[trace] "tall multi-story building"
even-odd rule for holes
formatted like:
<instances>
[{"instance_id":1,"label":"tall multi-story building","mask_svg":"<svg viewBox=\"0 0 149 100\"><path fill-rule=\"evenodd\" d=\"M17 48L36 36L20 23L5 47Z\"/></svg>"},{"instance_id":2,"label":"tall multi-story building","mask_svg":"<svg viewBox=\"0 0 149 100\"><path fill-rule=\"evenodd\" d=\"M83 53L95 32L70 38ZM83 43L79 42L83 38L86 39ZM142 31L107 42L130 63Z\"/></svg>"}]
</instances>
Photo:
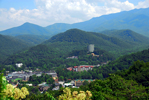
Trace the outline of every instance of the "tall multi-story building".
<instances>
[{"instance_id":1,"label":"tall multi-story building","mask_svg":"<svg viewBox=\"0 0 149 100\"><path fill-rule=\"evenodd\" d=\"M94 44L90 44L88 47L88 51L90 52L94 52Z\"/></svg>"}]
</instances>

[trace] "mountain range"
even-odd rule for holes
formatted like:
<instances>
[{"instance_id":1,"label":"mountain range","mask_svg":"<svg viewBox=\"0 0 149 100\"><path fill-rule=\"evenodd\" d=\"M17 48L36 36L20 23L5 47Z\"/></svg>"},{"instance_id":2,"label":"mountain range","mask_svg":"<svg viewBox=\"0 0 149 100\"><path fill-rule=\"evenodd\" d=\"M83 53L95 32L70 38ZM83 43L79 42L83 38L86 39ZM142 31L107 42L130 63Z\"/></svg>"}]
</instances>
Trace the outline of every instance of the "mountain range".
<instances>
[{"instance_id":1,"label":"mountain range","mask_svg":"<svg viewBox=\"0 0 149 100\"><path fill-rule=\"evenodd\" d=\"M149 16L148 11L149 13L149 8L143 8L139 9L136 9L128 11L124 11L117 13L106 15L101 16L99 17L95 17L89 20L82 22L72 24L60 23L56 23L52 25L46 26L48 27L43 27L33 24L27 22L20 26L9 29L8 30L0 31L0 34L9 35L13 35L13 36L25 34L38 35L45 35L52 36L59 33L64 32L69 29L75 28L80 29L85 31L100 32L105 30L118 29L116 30L125 29L129 29L136 32L146 36L149 36L149 27L148 29L149 23Z\"/></svg>"},{"instance_id":2,"label":"mountain range","mask_svg":"<svg viewBox=\"0 0 149 100\"><path fill-rule=\"evenodd\" d=\"M120 38L116 38L119 36L119 33L117 37L112 37L99 33L93 32L89 32L83 31L79 29L71 29L64 32L58 34L52 37L41 44L30 48L30 49L23 51L22 52L15 55L13 55L7 58L4 62L4 64L14 64L18 62L22 62L26 64L26 66L35 66L39 65L43 66L43 65L47 64L47 66L53 66L57 65L55 61L57 61L61 62L62 59L66 58L66 56L70 53L75 50L82 50L82 49L87 47L90 44L94 44L96 48L101 48L99 49L107 51L113 54L113 56L119 56L122 54L128 54L128 53L141 50L147 47L148 45L149 39L146 37L134 32L129 30L125 30L121 31L126 39L127 36L129 40L125 41ZM127 34L132 34L132 40L131 40ZM139 35L140 37L142 36L143 41L140 41L139 39ZM134 39L133 35L136 36ZM135 38L135 41L131 41L134 40Z\"/></svg>"},{"instance_id":3,"label":"mountain range","mask_svg":"<svg viewBox=\"0 0 149 100\"><path fill-rule=\"evenodd\" d=\"M46 29L47 29L54 33L62 32L72 28L77 28L86 31L100 32L105 30L118 29L130 29L134 31L144 35L149 36L148 31L149 33L148 25L149 27L149 16L148 11L149 13L149 8L145 8L147 9L136 9L129 11L125 11L118 13L111 14L93 18L87 21L73 24L68 24L58 23L51 25L47 26Z\"/></svg>"}]
</instances>

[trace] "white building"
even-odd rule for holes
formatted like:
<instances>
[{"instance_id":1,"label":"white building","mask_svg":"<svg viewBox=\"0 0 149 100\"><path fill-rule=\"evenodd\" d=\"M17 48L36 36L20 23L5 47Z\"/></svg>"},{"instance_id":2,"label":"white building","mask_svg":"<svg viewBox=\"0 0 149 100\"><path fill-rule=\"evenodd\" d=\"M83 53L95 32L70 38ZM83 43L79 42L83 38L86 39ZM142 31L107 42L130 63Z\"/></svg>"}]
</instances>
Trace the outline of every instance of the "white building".
<instances>
[{"instance_id":1,"label":"white building","mask_svg":"<svg viewBox=\"0 0 149 100\"><path fill-rule=\"evenodd\" d=\"M23 63L16 63L16 66L20 68L21 66L22 68Z\"/></svg>"}]
</instances>

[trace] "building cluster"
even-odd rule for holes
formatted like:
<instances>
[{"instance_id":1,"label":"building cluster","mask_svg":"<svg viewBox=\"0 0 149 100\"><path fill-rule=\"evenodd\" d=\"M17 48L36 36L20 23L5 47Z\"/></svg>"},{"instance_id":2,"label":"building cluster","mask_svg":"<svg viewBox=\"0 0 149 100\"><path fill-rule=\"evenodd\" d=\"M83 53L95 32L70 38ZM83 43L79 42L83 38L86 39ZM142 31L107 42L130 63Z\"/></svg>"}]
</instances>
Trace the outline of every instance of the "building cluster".
<instances>
[{"instance_id":1,"label":"building cluster","mask_svg":"<svg viewBox=\"0 0 149 100\"><path fill-rule=\"evenodd\" d=\"M79 65L81 66L68 67L67 70L72 71L81 72L79 71L83 71L86 70L84 71L92 70L94 66L95 65Z\"/></svg>"},{"instance_id":2,"label":"building cluster","mask_svg":"<svg viewBox=\"0 0 149 100\"><path fill-rule=\"evenodd\" d=\"M52 76L54 80L57 78L57 73L56 72L51 70L52 71L45 71L47 72L42 71L34 72L27 70L29 71L17 71L10 73L9 72L7 76L6 77L7 81L9 82L21 80L24 81L28 81L30 76L36 75L37 76L41 76L43 74L47 74Z\"/></svg>"},{"instance_id":3,"label":"building cluster","mask_svg":"<svg viewBox=\"0 0 149 100\"><path fill-rule=\"evenodd\" d=\"M41 76L43 74L47 74L52 76L55 81L55 87L51 90L59 90L60 83L62 85L60 86L67 87L78 88L79 86L80 88L81 84L82 86L84 81L88 81L89 83L95 80L89 79L83 79L71 80L71 82L67 83L64 82L66 81L58 81L57 73L53 70L53 71L51 70L49 71L44 72L40 71L33 72L31 71L17 71L10 73L7 74L6 78L9 83L12 83L16 81L17 83L16 85L14 83L14 86L16 86L18 85L18 83L19 80L24 81L28 81L31 75L32 77L32 75ZM43 93L43 92L48 90L51 86L45 82L44 82L40 84L38 84L38 85L40 92ZM77 67L80 68L78 67L82 68L80 67L85 68L91 68L94 66L84 65L82 65ZM34 86L31 84L26 84L26 85L30 86Z\"/></svg>"}]
</instances>

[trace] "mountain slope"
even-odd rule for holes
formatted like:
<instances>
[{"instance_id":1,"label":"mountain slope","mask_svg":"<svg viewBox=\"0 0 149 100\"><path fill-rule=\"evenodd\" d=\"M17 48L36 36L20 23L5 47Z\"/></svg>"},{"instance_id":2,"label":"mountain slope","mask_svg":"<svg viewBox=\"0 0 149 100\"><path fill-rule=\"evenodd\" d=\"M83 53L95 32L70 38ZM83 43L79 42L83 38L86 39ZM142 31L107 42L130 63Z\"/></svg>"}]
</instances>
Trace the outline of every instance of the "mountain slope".
<instances>
[{"instance_id":1,"label":"mountain slope","mask_svg":"<svg viewBox=\"0 0 149 100\"><path fill-rule=\"evenodd\" d=\"M118 39L114 37L110 37L99 33L90 32L86 32L78 29L71 29L63 33L58 34L54 36L40 45L38 45L29 49L29 50L22 52L22 54L14 55L8 58L5 62L6 63L7 61L7 64L12 64L13 61L13 64L20 61L26 61L25 63L31 63L34 65L32 66L38 65L37 63L42 61L41 66L48 59L58 59L67 55L74 50L81 50L85 47L86 47L90 44L94 44L96 48L97 47L104 50L111 51L119 51L127 49L133 47L133 45ZM30 60L33 58L35 60ZM53 66L53 65L54 64L50 65ZM59 60L55 60L57 61ZM118 52L117 53L118 55ZM22 60L23 59L25 60Z\"/></svg>"},{"instance_id":2,"label":"mountain slope","mask_svg":"<svg viewBox=\"0 0 149 100\"><path fill-rule=\"evenodd\" d=\"M69 29L71 30L67 30L66 32L58 34L54 36L50 39L45 42L45 44L49 44L57 42L66 42L77 43L81 45L87 44L85 45L91 44L95 44L95 46L97 46L106 50L109 50L111 47L111 50L116 48L119 49L117 48L121 49L119 48L124 48L128 47L127 48L131 47L131 45L125 42L113 37L109 37L105 35L98 33L91 32L87 32L77 29Z\"/></svg>"},{"instance_id":3,"label":"mountain slope","mask_svg":"<svg viewBox=\"0 0 149 100\"><path fill-rule=\"evenodd\" d=\"M14 36L27 34L34 35L51 35L49 31L42 27L37 25L33 24L26 22L28 23L24 23L23 25L16 27L6 30L0 32L0 34Z\"/></svg>"},{"instance_id":4,"label":"mountain slope","mask_svg":"<svg viewBox=\"0 0 149 100\"><path fill-rule=\"evenodd\" d=\"M39 45L33 47L28 50L22 52L17 54L10 57L5 60L4 64L14 64L20 62L21 62L25 65L23 66L38 68L36 67L41 68L43 67L44 69L49 68L60 66L65 66L66 63L67 67L71 66L75 66L77 63L79 66L79 61L74 59L70 60L64 60L69 56L74 56L72 55L67 55L73 53L72 51L79 50L79 51L85 48L90 44L94 44L96 49L97 48L110 52L105 54L107 54L106 56L110 55L110 57L112 53L113 57L117 57L124 52L127 54L133 51L134 48L135 50L139 51L141 47L136 44L132 43L128 43L125 41L123 41L114 37L110 37L103 34L91 32L87 32L77 29L70 29L65 32L58 34L54 36L48 40ZM88 62L83 62L86 61L83 57L83 61L80 64L85 64ZM97 55L101 55L100 53Z\"/></svg>"},{"instance_id":5,"label":"mountain slope","mask_svg":"<svg viewBox=\"0 0 149 100\"><path fill-rule=\"evenodd\" d=\"M149 29L147 27L149 24L149 16L144 15L140 14L141 15L133 15L133 17L131 16L126 17L128 18L120 19L118 21L118 18L102 23L102 26L95 29L93 30L97 32L97 31L101 31L104 29L102 29L103 27L107 29L130 29L134 31L144 35L149 36L148 31L149 33Z\"/></svg>"},{"instance_id":6,"label":"mountain slope","mask_svg":"<svg viewBox=\"0 0 149 100\"><path fill-rule=\"evenodd\" d=\"M127 54L131 52L135 52L140 51L144 49L148 46L148 42L146 41L142 41L142 43L134 41L126 41L119 38L119 39L115 37L110 37L103 34L92 32L87 32L77 29L70 29L65 32L58 34L54 36L50 39L44 42L43 44L45 44L60 51L63 50L67 51L65 52L70 52L70 51L79 49L79 50L83 48L88 46L90 44L95 44L95 47L99 47L100 48L108 51L115 54L115 56L118 56ZM144 40L147 38L140 38Z\"/></svg>"},{"instance_id":7,"label":"mountain slope","mask_svg":"<svg viewBox=\"0 0 149 100\"><path fill-rule=\"evenodd\" d=\"M28 43L15 38L7 36L1 35L0 36L0 63L6 59L6 58L14 53L15 53L21 50L32 46L32 45Z\"/></svg>"},{"instance_id":8,"label":"mountain slope","mask_svg":"<svg viewBox=\"0 0 149 100\"><path fill-rule=\"evenodd\" d=\"M39 44L47 40L48 39L50 39L50 36L38 35L19 35L14 37L22 40L23 40L32 44L35 45Z\"/></svg>"},{"instance_id":9,"label":"mountain slope","mask_svg":"<svg viewBox=\"0 0 149 100\"><path fill-rule=\"evenodd\" d=\"M145 50L138 52L127 55L125 55L113 61L108 63L105 67L99 68L100 69L96 70L96 73L102 73L104 78L109 76L109 73L114 73L121 70L128 69L132 64L133 66L133 62L138 60L142 61L147 62L149 61L149 49L147 50Z\"/></svg>"},{"instance_id":10,"label":"mountain slope","mask_svg":"<svg viewBox=\"0 0 149 100\"><path fill-rule=\"evenodd\" d=\"M141 43L141 45L146 44L148 44L149 42L149 38L135 32L128 29L124 30L107 30L100 33L107 35L108 36L109 36L118 38L124 41L128 41L137 43Z\"/></svg>"}]
</instances>

